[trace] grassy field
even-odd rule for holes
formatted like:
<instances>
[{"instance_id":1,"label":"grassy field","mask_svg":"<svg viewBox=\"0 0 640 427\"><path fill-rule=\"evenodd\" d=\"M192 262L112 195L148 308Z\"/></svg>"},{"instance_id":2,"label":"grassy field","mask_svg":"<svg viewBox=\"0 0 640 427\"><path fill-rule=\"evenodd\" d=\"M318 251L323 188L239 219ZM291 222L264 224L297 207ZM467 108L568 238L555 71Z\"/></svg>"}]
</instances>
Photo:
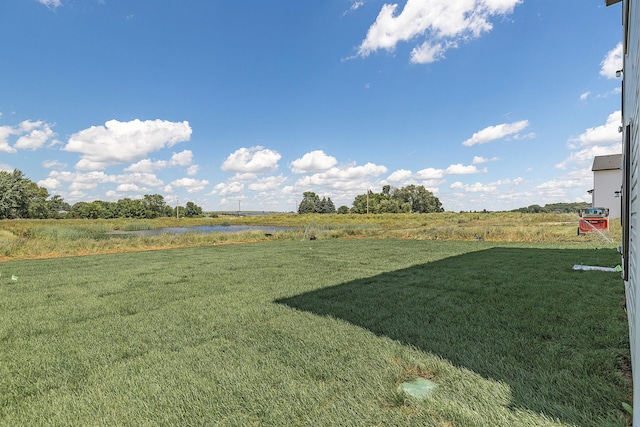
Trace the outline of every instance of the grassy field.
<instances>
[{"instance_id":1,"label":"grassy field","mask_svg":"<svg viewBox=\"0 0 640 427\"><path fill-rule=\"evenodd\" d=\"M240 245L214 245L166 250L38 260L12 260L0 264L0 426L160 425L281 426L626 426L622 402L631 402L628 338L622 281L617 273L572 270L572 264L614 266L621 261L612 244L580 243L507 243L368 238L332 239L330 229L315 242L296 238ZM420 377L433 381L438 387L423 401L397 391L400 383Z\"/></svg>"},{"instance_id":2,"label":"grassy field","mask_svg":"<svg viewBox=\"0 0 640 427\"><path fill-rule=\"evenodd\" d=\"M452 240L473 241L480 239L489 242L576 242L600 245L607 243L616 248L621 238L620 220L612 220L611 230L603 234L577 235L578 214L526 214L509 212L503 213L445 213L434 214L334 215L300 215L288 214L253 216L221 216L217 218L166 218L151 220L112 219L108 220L0 220L0 260L55 257L184 247L207 246L215 244L266 241L275 240L300 240L315 236L320 239L351 237L390 238L421 240ZM199 225L242 225L287 226L292 228L287 231L279 231L270 236L260 231L251 231L240 233L186 233L177 235L168 233L152 236L110 235L105 233L115 230L141 230L168 227L186 227Z\"/></svg>"}]
</instances>

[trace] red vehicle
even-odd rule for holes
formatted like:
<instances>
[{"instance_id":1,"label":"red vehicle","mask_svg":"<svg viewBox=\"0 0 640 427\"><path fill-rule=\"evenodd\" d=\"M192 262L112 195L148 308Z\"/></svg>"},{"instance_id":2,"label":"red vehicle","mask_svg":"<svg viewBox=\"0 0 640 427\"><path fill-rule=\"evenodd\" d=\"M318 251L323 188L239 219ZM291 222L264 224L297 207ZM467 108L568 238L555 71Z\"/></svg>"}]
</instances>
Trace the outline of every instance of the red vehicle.
<instances>
[{"instance_id":1,"label":"red vehicle","mask_svg":"<svg viewBox=\"0 0 640 427\"><path fill-rule=\"evenodd\" d=\"M578 235L596 231L604 231L609 230L609 209L600 207L590 207L580 211L580 215L578 231L577 230Z\"/></svg>"}]
</instances>

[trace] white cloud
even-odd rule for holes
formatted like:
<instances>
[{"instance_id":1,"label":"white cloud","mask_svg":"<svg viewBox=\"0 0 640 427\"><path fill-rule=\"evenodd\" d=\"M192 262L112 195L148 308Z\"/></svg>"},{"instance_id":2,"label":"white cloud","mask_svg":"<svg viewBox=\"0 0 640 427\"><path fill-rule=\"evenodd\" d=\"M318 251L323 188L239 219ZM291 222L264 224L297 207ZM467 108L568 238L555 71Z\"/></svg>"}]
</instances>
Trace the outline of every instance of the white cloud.
<instances>
[{"instance_id":1,"label":"white cloud","mask_svg":"<svg viewBox=\"0 0 640 427\"><path fill-rule=\"evenodd\" d=\"M497 16L505 16L512 13L514 9L522 0L468 0L462 1L440 0L407 0L403 10L398 14L398 4L384 4L381 9L373 25L369 28L366 36L358 49L357 56L365 57L381 49L392 52L400 42L419 41L420 46L413 49L410 60L415 63L428 63L443 57L445 51L461 42L477 38L492 29L490 18Z\"/></svg>"},{"instance_id":2,"label":"white cloud","mask_svg":"<svg viewBox=\"0 0 640 427\"><path fill-rule=\"evenodd\" d=\"M150 159L144 159L139 161L124 169L126 171L134 172L153 173L151 172L162 170L168 167L181 166L187 166L191 165L193 154L191 150L185 150L179 153L174 153L169 161L161 160L155 162Z\"/></svg>"},{"instance_id":3,"label":"white cloud","mask_svg":"<svg viewBox=\"0 0 640 427\"><path fill-rule=\"evenodd\" d=\"M562 162L556 165L556 168L561 169L566 169L570 167L588 164L592 164L594 157L599 156L615 154L622 154L622 146L621 142L615 144L603 146L597 145L588 147L576 152L572 152L569 157Z\"/></svg>"},{"instance_id":4,"label":"white cloud","mask_svg":"<svg viewBox=\"0 0 640 427\"><path fill-rule=\"evenodd\" d=\"M276 170L281 156L278 152L258 146L247 148L241 148L229 155L222 165L222 170L230 172L249 173L262 173Z\"/></svg>"},{"instance_id":5,"label":"white cloud","mask_svg":"<svg viewBox=\"0 0 640 427\"><path fill-rule=\"evenodd\" d=\"M289 165L292 172L297 174L314 173L329 170L337 164L337 158L327 155L321 150L317 150L305 154L303 157L295 160Z\"/></svg>"},{"instance_id":6,"label":"white cloud","mask_svg":"<svg viewBox=\"0 0 640 427\"><path fill-rule=\"evenodd\" d=\"M460 190L469 193L476 193L480 192L487 193L492 193L497 192L498 188L495 184L491 183L486 184L478 182L471 184L464 184L460 182L456 182L452 184L451 183L450 188L454 190Z\"/></svg>"},{"instance_id":7,"label":"white cloud","mask_svg":"<svg viewBox=\"0 0 640 427\"><path fill-rule=\"evenodd\" d=\"M424 180L435 179L439 179L445 176L445 171L441 169L431 168L427 168L417 172L415 175L415 178Z\"/></svg>"},{"instance_id":8,"label":"white cloud","mask_svg":"<svg viewBox=\"0 0 640 427\"><path fill-rule=\"evenodd\" d=\"M52 130L50 125L42 121L36 121L26 120L15 126L0 126L0 152L16 153L18 149L29 150L34 150L43 147L49 141L53 139L56 135ZM9 144L9 137L18 135L18 139L13 147Z\"/></svg>"},{"instance_id":9,"label":"white cloud","mask_svg":"<svg viewBox=\"0 0 640 427\"><path fill-rule=\"evenodd\" d=\"M59 161L57 160L46 160L42 162L42 166L45 168L50 169L63 169L67 167L67 164Z\"/></svg>"},{"instance_id":10,"label":"white cloud","mask_svg":"<svg viewBox=\"0 0 640 427\"><path fill-rule=\"evenodd\" d=\"M582 101L586 101L592 92L588 91L583 93L580 96L580 100Z\"/></svg>"},{"instance_id":11,"label":"white cloud","mask_svg":"<svg viewBox=\"0 0 640 427\"><path fill-rule=\"evenodd\" d=\"M146 190L142 188L135 184L121 184L117 186L117 191L120 192L139 192L144 191Z\"/></svg>"},{"instance_id":12,"label":"white cloud","mask_svg":"<svg viewBox=\"0 0 640 427\"><path fill-rule=\"evenodd\" d=\"M135 183L145 187L154 187L159 188L164 186L164 182L160 179L154 174L150 173L130 173L132 174L118 175L114 177L115 181L122 183Z\"/></svg>"},{"instance_id":13,"label":"white cloud","mask_svg":"<svg viewBox=\"0 0 640 427\"><path fill-rule=\"evenodd\" d=\"M620 42L611 50L607 53L605 57L601 63L600 75L610 79L616 78L616 71L621 70L623 66L623 46L621 42Z\"/></svg>"},{"instance_id":14,"label":"white cloud","mask_svg":"<svg viewBox=\"0 0 640 427\"><path fill-rule=\"evenodd\" d=\"M12 126L0 126L0 152L14 153L18 151L10 145L8 140L11 135L15 135L16 131Z\"/></svg>"},{"instance_id":15,"label":"white cloud","mask_svg":"<svg viewBox=\"0 0 640 427\"><path fill-rule=\"evenodd\" d=\"M199 171L200 167L199 165L192 165L187 168L186 173L188 176L192 176L196 175Z\"/></svg>"},{"instance_id":16,"label":"white cloud","mask_svg":"<svg viewBox=\"0 0 640 427\"><path fill-rule=\"evenodd\" d=\"M480 156L474 156L472 162L472 164L476 165L494 161L498 161L500 159L497 157L493 157L490 159Z\"/></svg>"},{"instance_id":17,"label":"white cloud","mask_svg":"<svg viewBox=\"0 0 640 427\"><path fill-rule=\"evenodd\" d=\"M449 47L442 44L442 43L433 44L428 41L419 46L412 49L410 56L410 62L412 63L423 64L432 63L444 58L444 53Z\"/></svg>"},{"instance_id":18,"label":"white cloud","mask_svg":"<svg viewBox=\"0 0 640 427\"><path fill-rule=\"evenodd\" d=\"M413 175L412 171L403 169L402 169L394 171L391 175L387 176L387 181L392 182L402 182L411 178Z\"/></svg>"},{"instance_id":19,"label":"white cloud","mask_svg":"<svg viewBox=\"0 0 640 427\"><path fill-rule=\"evenodd\" d=\"M471 138L465 140L462 144L466 146L472 146L478 144L483 144L510 136L518 139L518 133L529 126L529 120L517 121L519 122L501 124L487 127L473 134ZM527 137L533 136L531 133Z\"/></svg>"},{"instance_id":20,"label":"white cloud","mask_svg":"<svg viewBox=\"0 0 640 427\"><path fill-rule=\"evenodd\" d=\"M451 175L457 175L474 174L488 171L485 169L481 171L474 165L467 165L467 166L460 164L453 164L448 167L445 171L446 174Z\"/></svg>"},{"instance_id":21,"label":"white cloud","mask_svg":"<svg viewBox=\"0 0 640 427\"><path fill-rule=\"evenodd\" d=\"M351 5L349 9L343 13L343 16L351 12L353 12L357 10L364 5L364 1L354 1Z\"/></svg>"},{"instance_id":22,"label":"white cloud","mask_svg":"<svg viewBox=\"0 0 640 427\"><path fill-rule=\"evenodd\" d=\"M198 180L191 178L182 178L171 182L171 186L180 188L184 188L189 193L193 193L200 192L204 190L205 186L209 184L209 181L205 180Z\"/></svg>"},{"instance_id":23,"label":"white cloud","mask_svg":"<svg viewBox=\"0 0 640 427\"><path fill-rule=\"evenodd\" d=\"M50 177L43 180L38 181L37 184L38 186L43 187L49 190L53 190L57 189L61 187L61 183L59 180Z\"/></svg>"},{"instance_id":24,"label":"white cloud","mask_svg":"<svg viewBox=\"0 0 640 427\"><path fill-rule=\"evenodd\" d=\"M278 176L272 176L263 178L249 184L247 189L254 191L268 191L277 189L286 181L286 177L282 175Z\"/></svg>"},{"instance_id":25,"label":"white cloud","mask_svg":"<svg viewBox=\"0 0 640 427\"><path fill-rule=\"evenodd\" d=\"M35 0L38 2L46 6L51 9L54 9L62 5L61 0Z\"/></svg>"},{"instance_id":26,"label":"white cloud","mask_svg":"<svg viewBox=\"0 0 640 427\"><path fill-rule=\"evenodd\" d=\"M191 165L193 158L193 152L190 150L185 150L178 153L173 153L173 154L169 162L170 166L187 166Z\"/></svg>"},{"instance_id":27,"label":"white cloud","mask_svg":"<svg viewBox=\"0 0 640 427\"><path fill-rule=\"evenodd\" d=\"M225 183L220 183L215 186L213 191L209 194L214 195L218 195L224 197L230 195L239 193L243 191L245 187L245 183L238 181L229 181Z\"/></svg>"},{"instance_id":28,"label":"white cloud","mask_svg":"<svg viewBox=\"0 0 640 427\"><path fill-rule=\"evenodd\" d=\"M150 153L189 140L192 132L188 122L172 122L160 120L153 120L141 121L137 119L127 122L122 122L115 120L106 121L105 126L93 126L72 135L64 149L65 151L81 153L81 160L76 167L88 170L96 170L103 169L108 165L125 163L144 158Z\"/></svg>"},{"instance_id":29,"label":"white cloud","mask_svg":"<svg viewBox=\"0 0 640 427\"><path fill-rule=\"evenodd\" d=\"M296 183L296 188L325 188L346 191L350 191L355 189L366 188L372 184L368 181L387 172L387 168L385 166L368 163L362 166L356 166L352 164L335 167L327 171L300 178Z\"/></svg>"},{"instance_id":30,"label":"white cloud","mask_svg":"<svg viewBox=\"0 0 640 427\"><path fill-rule=\"evenodd\" d=\"M595 127L589 128L583 133L577 137L572 139L570 142L577 142L582 146L588 146L611 143L621 141L621 135L618 131L618 127L621 125L622 119L622 115L620 110L618 110L608 116L605 124Z\"/></svg>"}]
</instances>

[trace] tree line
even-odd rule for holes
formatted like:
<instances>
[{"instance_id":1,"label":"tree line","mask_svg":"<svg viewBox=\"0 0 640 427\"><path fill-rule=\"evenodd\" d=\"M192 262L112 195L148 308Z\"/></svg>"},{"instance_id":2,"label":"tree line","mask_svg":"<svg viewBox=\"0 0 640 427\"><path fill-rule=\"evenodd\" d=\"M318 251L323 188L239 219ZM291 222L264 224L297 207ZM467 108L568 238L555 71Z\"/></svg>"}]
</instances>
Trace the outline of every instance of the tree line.
<instances>
[{"instance_id":1,"label":"tree line","mask_svg":"<svg viewBox=\"0 0 640 427\"><path fill-rule=\"evenodd\" d=\"M303 198L298 208L298 214L313 213L333 213L344 214L349 213L364 214L371 213L375 214L386 213L420 213L443 212L444 210L440 201L434 194L423 186L410 185L400 188L394 188L389 185L384 185L381 193L375 193L370 190L366 193L356 196L350 208L346 206L340 206L337 210L330 198L321 198L315 193L310 191L303 193Z\"/></svg>"},{"instance_id":2,"label":"tree line","mask_svg":"<svg viewBox=\"0 0 640 427\"><path fill-rule=\"evenodd\" d=\"M197 217L202 216L203 210L193 202L187 202L184 207L171 207L165 201L163 196L158 194L145 195L142 199L134 199L126 198L113 202L104 201L80 202L71 205L65 202L61 196L57 195L51 196L46 188L39 186L28 178L17 168L12 172L0 171L0 219L20 219L79 218L94 219L125 218L148 219L163 217Z\"/></svg>"}]
</instances>

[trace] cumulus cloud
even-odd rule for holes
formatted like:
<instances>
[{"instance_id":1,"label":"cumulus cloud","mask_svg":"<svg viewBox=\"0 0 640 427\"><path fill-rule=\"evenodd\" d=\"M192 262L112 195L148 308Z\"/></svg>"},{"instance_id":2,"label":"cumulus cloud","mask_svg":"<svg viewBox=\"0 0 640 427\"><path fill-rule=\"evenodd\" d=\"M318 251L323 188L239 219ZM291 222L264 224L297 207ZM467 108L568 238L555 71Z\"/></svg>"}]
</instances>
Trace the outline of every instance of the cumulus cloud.
<instances>
[{"instance_id":1,"label":"cumulus cloud","mask_svg":"<svg viewBox=\"0 0 640 427\"><path fill-rule=\"evenodd\" d=\"M520 132L529 126L529 120L517 121L519 122L501 124L487 127L473 134L471 138L465 140L462 144L466 146L472 146L478 144L484 144L496 140L508 137L518 138ZM532 136L530 133L528 137Z\"/></svg>"},{"instance_id":2,"label":"cumulus cloud","mask_svg":"<svg viewBox=\"0 0 640 427\"><path fill-rule=\"evenodd\" d=\"M611 50L607 53L605 57L601 63L600 75L610 79L616 78L616 71L621 70L623 66L623 46L621 42L620 42Z\"/></svg>"},{"instance_id":3,"label":"cumulus cloud","mask_svg":"<svg viewBox=\"0 0 640 427\"><path fill-rule=\"evenodd\" d=\"M622 114L620 110L618 110L608 116L605 124L587 129L587 130L577 137L570 140L570 143L577 143L582 146L588 146L611 143L621 141L621 134L617 131L622 122Z\"/></svg>"},{"instance_id":4,"label":"cumulus cloud","mask_svg":"<svg viewBox=\"0 0 640 427\"><path fill-rule=\"evenodd\" d=\"M258 146L247 148L241 148L229 155L222 165L221 169L228 172L249 173L262 173L276 170L278 167L278 161L282 158L278 152Z\"/></svg>"},{"instance_id":5,"label":"cumulus cloud","mask_svg":"<svg viewBox=\"0 0 640 427\"><path fill-rule=\"evenodd\" d=\"M224 183L220 183L216 185L210 195L218 195L224 197L242 192L246 186L242 181L231 180Z\"/></svg>"},{"instance_id":6,"label":"cumulus cloud","mask_svg":"<svg viewBox=\"0 0 640 427\"><path fill-rule=\"evenodd\" d=\"M476 193L480 192L487 193L492 193L497 191L498 187L491 183L486 184L478 182L471 184L465 184L461 182L456 182L450 185L450 189L462 191L470 193Z\"/></svg>"},{"instance_id":7,"label":"cumulus cloud","mask_svg":"<svg viewBox=\"0 0 640 427\"><path fill-rule=\"evenodd\" d=\"M442 58L447 49L456 47L459 43L477 38L491 30L494 26L490 21L492 17L509 15L522 0L472 0L462 1L440 0L408 0L401 12L398 13L398 4L384 4L373 25L369 28L365 38L358 49L357 56L365 57L379 50L393 51L400 42L418 41L419 45L411 52L411 63L430 63Z\"/></svg>"},{"instance_id":8,"label":"cumulus cloud","mask_svg":"<svg viewBox=\"0 0 640 427\"><path fill-rule=\"evenodd\" d=\"M498 157L494 157L490 159L480 156L474 156L472 162L472 164L476 165L485 163L499 160L499 158Z\"/></svg>"},{"instance_id":9,"label":"cumulus cloud","mask_svg":"<svg viewBox=\"0 0 640 427\"><path fill-rule=\"evenodd\" d=\"M126 183L128 184L121 184L117 186L117 191L120 192L137 192L146 191L146 189L142 188L135 184L131 183Z\"/></svg>"},{"instance_id":10,"label":"cumulus cloud","mask_svg":"<svg viewBox=\"0 0 640 427\"><path fill-rule=\"evenodd\" d=\"M323 187L346 190L363 187L367 185L368 179L379 176L387 172L387 168L385 166L368 163L359 167L353 164L334 167L327 171L300 178L296 183L296 187L308 188Z\"/></svg>"},{"instance_id":11,"label":"cumulus cloud","mask_svg":"<svg viewBox=\"0 0 640 427\"><path fill-rule=\"evenodd\" d=\"M578 151L572 152L568 158L556 165L556 168L561 169L566 169L572 166L577 166L589 164L593 162L594 157L599 156L615 154L622 154L622 143L620 142L615 144L602 146L600 145L590 146Z\"/></svg>"},{"instance_id":12,"label":"cumulus cloud","mask_svg":"<svg viewBox=\"0 0 640 427\"><path fill-rule=\"evenodd\" d=\"M0 152L13 153L18 151L9 144L9 137L15 134L14 128L10 126L0 126Z\"/></svg>"},{"instance_id":13,"label":"cumulus cloud","mask_svg":"<svg viewBox=\"0 0 640 427\"><path fill-rule=\"evenodd\" d=\"M475 165L471 165L453 164L448 167L444 172L448 175L456 175L475 174L488 171L485 169L481 171Z\"/></svg>"},{"instance_id":14,"label":"cumulus cloud","mask_svg":"<svg viewBox=\"0 0 640 427\"><path fill-rule=\"evenodd\" d=\"M415 178L424 180L437 179L444 177L445 173L446 172L442 169L432 168L426 168L421 170L416 173Z\"/></svg>"},{"instance_id":15,"label":"cumulus cloud","mask_svg":"<svg viewBox=\"0 0 640 427\"><path fill-rule=\"evenodd\" d=\"M194 155L191 150L185 150L179 153L174 153L169 161L161 160L155 162L150 159L144 159L137 162L124 169L125 171L150 173L164 169L168 167L179 166L190 166Z\"/></svg>"},{"instance_id":16,"label":"cumulus cloud","mask_svg":"<svg viewBox=\"0 0 640 427\"><path fill-rule=\"evenodd\" d=\"M265 177L253 182L248 185L248 189L254 191L270 191L278 189L287 179L282 175L277 176Z\"/></svg>"},{"instance_id":17,"label":"cumulus cloud","mask_svg":"<svg viewBox=\"0 0 640 427\"><path fill-rule=\"evenodd\" d=\"M317 150L305 154L304 156L291 162L290 168L293 172L298 174L313 173L329 170L337 164L337 158L327 155L321 150Z\"/></svg>"},{"instance_id":18,"label":"cumulus cloud","mask_svg":"<svg viewBox=\"0 0 640 427\"><path fill-rule=\"evenodd\" d=\"M81 153L81 159L76 168L87 170L100 170L109 165L125 163L144 158L150 153L189 140L192 132L188 122L173 122L161 120L151 120L143 121L136 119L128 122L122 122L115 120L107 121L104 126L93 126L72 135L63 149L67 151Z\"/></svg>"},{"instance_id":19,"label":"cumulus cloud","mask_svg":"<svg viewBox=\"0 0 640 427\"><path fill-rule=\"evenodd\" d=\"M409 179L413 176L413 174L411 170L400 169L395 171L390 175L387 177L387 181L392 182L402 182Z\"/></svg>"},{"instance_id":20,"label":"cumulus cloud","mask_svg":"<svg viewBox=\"0 0 640 427\"><path fill-rule=\"evenodd\" d=\"M25 150L35 150L42 147L48 142L54 139L56 135L51 128L51 125L42 121L25 120L16 126L0 126L0 152L16 153L18 149ZM12 147L9 143L9 137L19 137Z\"/></svg>"},{"instance_id":21,"label":"cumulus cloud","mask_svg":"<svg viewBox=\"0 0 640 427\"><path fill-rule=\"evenodd\" d=\"M185 189L189 193L195 193L203 191L205 187L210 183L206 180L198 180L191 178L182 178L171 182L171 186Z\"/></svg>"}]
</instances>

